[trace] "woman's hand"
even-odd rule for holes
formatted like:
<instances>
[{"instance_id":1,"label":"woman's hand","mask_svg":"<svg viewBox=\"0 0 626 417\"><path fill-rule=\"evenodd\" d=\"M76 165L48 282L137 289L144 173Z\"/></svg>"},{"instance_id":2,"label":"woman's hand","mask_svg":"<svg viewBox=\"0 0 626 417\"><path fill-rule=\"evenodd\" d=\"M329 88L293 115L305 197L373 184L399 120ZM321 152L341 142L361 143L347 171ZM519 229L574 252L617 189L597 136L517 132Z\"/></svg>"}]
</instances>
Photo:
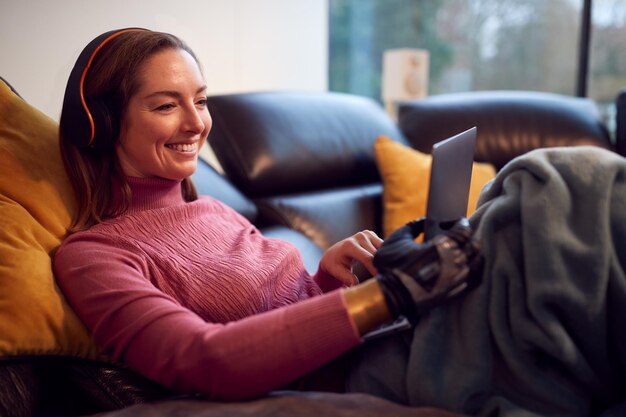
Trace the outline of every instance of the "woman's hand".
<instances>
[{"instance_id":1,"label":"woman's hand","mask_svg":"<svg viewBox=\"0 0 626 417\"><path fill-rule=\"evenodd\" d=\"M325 252L320 261L319 268L345 285L350 286L357 284L359 281L353 270L353 262L356 261L362 264L370 274L374 275L378 272L373 263L373 256L384 241L369 229L356 233L356 234L333 245Z\"/></svg>"}]
</instances>

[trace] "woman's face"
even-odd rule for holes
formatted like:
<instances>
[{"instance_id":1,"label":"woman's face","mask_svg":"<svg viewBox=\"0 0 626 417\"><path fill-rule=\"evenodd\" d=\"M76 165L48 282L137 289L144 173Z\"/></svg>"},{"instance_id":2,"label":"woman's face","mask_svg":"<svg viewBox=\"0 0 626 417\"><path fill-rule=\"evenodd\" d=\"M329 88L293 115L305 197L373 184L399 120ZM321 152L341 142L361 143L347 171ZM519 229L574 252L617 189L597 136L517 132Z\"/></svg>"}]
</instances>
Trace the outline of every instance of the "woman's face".
<instances>
[{"instance_id":1,"label":"woman's face","mask_svg":"<svg viewBox=\"0 0 626 417\"><path fill-rule=\"evenodd\" d=\"M146 60L139 69L139 90L130 99L121 121L120 139L116 145L116 150L122 169L127 176L140 177L159 177L174 180L181 180L193 174L196 170L198 153L205 141L213 124L206 105L206 86L197 64L191 55L184 50L168 49L156 54Z\"/></svg>"}]
</instances>

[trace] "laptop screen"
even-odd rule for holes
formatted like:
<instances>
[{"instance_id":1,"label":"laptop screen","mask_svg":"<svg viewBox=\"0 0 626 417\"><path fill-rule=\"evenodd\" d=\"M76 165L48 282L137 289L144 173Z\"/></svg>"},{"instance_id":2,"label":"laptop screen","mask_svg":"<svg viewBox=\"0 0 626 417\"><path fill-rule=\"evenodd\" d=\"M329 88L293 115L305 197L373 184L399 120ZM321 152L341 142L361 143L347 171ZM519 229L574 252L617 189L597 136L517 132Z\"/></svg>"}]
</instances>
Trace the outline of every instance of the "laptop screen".
<instances>
[{"instance_id":1,"label":"laptop screen","mask_svg":"<svg viewBox=\"0 0 626 417\"><path fill-rule=\"evenodd\" d=\"M469 195L477 128L474 127L454 136L434 144L432 150L432 163L426 213L425 237L426 241L441 232L440 223L455 220L466 216Z\"/></svg>"}]
</instances>

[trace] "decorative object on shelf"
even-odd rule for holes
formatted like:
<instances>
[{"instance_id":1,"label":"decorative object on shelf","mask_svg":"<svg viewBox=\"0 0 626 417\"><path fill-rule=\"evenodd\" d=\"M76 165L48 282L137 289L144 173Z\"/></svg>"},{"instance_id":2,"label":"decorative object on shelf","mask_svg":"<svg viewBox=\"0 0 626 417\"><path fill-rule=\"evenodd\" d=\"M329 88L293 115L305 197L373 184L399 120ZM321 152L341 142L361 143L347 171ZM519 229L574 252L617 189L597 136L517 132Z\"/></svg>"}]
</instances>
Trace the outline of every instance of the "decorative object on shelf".
<instances>
[{"instance_id":1,"label":"decorative object on shelf","mask_svg":"<svg viewBox=\"0 0 626 417\"><path fill-rule=\"evenodd\" d=\"M396 113L396 102L402 100L418 99L426 97L428 93L429 65L429 51L421 49L400 48L402 49L391 49L384 52L383 59L382 92L382 98L385 104L386 109L390 116L395 119Z\"/></svg>"}]
</instances>

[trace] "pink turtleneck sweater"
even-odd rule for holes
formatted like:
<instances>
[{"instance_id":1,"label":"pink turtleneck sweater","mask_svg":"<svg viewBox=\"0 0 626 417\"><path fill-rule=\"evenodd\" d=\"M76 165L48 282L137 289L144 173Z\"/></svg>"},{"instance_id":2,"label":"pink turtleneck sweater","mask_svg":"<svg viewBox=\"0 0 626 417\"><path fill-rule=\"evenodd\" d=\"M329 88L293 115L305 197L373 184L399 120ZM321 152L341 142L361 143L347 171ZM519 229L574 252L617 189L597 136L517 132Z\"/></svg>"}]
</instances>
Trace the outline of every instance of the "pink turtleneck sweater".
<instances>
[{"instance_id":1,"label":"pink turtleneck sweater","mask_svg":"<svg viewBox=\"0 0 626 417\"><path fill-rule=\"evenodd\" d=\"M254 397L283 386L334 358L360 343L360 337L348 314L343 295L339 290L323 294L320 288L331 289L336 286L323 273L312 277L305 271L299 253L290 243L263 237L255 227L233 210L208 196L187 204L182 198L180 183L168 180L131 178L132 204L128 213L67 237L55 255L54 268L58 284L73 308L92 333L95 341L107 353L155 381L183 392L201 392L213 398L232 400Z\"/></svg>"}]
</instances>

